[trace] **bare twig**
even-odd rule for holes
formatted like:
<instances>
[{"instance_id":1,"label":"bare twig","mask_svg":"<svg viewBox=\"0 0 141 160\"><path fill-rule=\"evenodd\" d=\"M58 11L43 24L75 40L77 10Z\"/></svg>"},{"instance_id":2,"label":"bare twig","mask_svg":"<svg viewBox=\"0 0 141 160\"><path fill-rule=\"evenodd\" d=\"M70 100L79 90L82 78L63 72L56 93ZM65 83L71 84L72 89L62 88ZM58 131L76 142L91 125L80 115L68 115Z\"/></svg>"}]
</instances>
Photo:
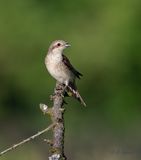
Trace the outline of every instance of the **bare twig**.
<instances>
[{"instance_id":1,"label":"bare twig","mask_svg":"<svg viewBox=\"0 0 141 160\"><path fill-rule=\"evenodd\" d=\"M56 82L56 86L54 90L54 94L52 97L53 103L53 107L51 108L44 104L40 104L40 108L44 114L46 114L50 115L52 122L52 124L44 130L40 131L34 135L10 147L1 152L0 151L0 156L4 155L5 154L10 151L11 151L24 144L34 139L44 133L50 130L51 129L53 129L53 140L45 140L50 144L51 148L51 151L50 149L51 155L49 156L49 160L65 160L67 159L64 154L64 134L65 130L64 121L64 114L65 108L63 107L64 101L65 90L65 86L63 84L57 83Z\"/></svg>"},{"instance_id":2,"label":"bare twig","mask_svg":"<svg viewBox=\"0 0 141 160\"><path fill-rule=\"evenodd\" d=\"M52 122L57 124L53 129L53 144L51 150L52 154L49 158L49 160L65 160L67 159L64 154L64 134L65 130L64 121L64 114L65 108L63 108L64 100L63 100L65 92L65 86L61 84L57 83L56 82L56 86L55 88L53 101L52 114Z\"/></svg>"},{"instance_id":3,"label":"bare twig","mask_svg":"<svg viewBox=\"0 0 141 160\"><path fill-rule=\"evenodd\" d=\"M0 156L1 156L14 149L15 149L20 146L34 139L44 133L48 131L54 127L55 127L56 124L54 123L52 124L45 129L41 131L40 131L34 135L26 139L25 139L22 141L16 144L15 144L12 146L1 152L0 151Z\"/></svg>"},{"instance_id":4,"label":"bare twig","mask_svg":"<svg viewBox=\"0 0 141 160\"><path fill-rule=\"evenodd\" d=\"M51 157L50 155L49 160L65 160L67 159L64 154L64 134L65 130L64 121L64 114L65 108L63 107L64 101L65 90L65 86L63 84L57 83L56 82L56 87L55 87L53 96L51 97L53 101L53 106L52 108L48 108L47 105L43 104L40 104L40 108L44 114L46 114L50 115L52 122L56 124L56 125L53 129L53 140L46 140L50 142L51 142L51 148L50 153L51 151Z\"/></svg>"}]
</instances>

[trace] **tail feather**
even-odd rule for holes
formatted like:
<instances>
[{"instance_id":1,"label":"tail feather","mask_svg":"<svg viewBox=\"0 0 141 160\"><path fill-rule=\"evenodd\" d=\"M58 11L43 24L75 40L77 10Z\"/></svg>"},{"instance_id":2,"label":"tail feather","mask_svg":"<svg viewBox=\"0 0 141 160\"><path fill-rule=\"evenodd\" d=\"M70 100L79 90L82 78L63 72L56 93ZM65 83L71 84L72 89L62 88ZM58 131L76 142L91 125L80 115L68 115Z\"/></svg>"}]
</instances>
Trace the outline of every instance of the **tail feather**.
<instances>
[{"instance_id":1,"label":"tail feather","mask_svg":"<svg viewBox=\"0 0 141 160\"><path fill-rule=\"evenodd\" d=\"M71 91L72 96L78 100L82 105L86 106L86 104L80 95L78 91L79 90L75 90L69 86L67 86L69 90L70 91Z\"/></svg>"},{"instance_id":2,"label":"tail feather","mask_svg":"<svg viewBox=\"0 0 141 160\"><path fill-rule=\"evenodd\" d=\"M74 92L76 93L76 98L79 100L77 101L81 101L79 102L86 107L86 104L80 95L78 91Z\"/></svg>"}]
</instances>

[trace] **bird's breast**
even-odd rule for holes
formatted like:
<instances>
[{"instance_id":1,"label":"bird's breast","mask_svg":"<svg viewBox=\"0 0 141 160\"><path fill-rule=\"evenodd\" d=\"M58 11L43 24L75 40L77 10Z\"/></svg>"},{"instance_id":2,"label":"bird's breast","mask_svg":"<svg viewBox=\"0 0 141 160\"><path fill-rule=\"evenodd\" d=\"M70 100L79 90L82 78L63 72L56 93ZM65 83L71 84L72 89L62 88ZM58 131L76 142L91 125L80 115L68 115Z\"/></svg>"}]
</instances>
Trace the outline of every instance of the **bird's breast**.
<instances>
[{"instance_id":1,"label":"bird's breast","mask_svg":"<svg viewBox=\"0 0 141 160\"><path fill-rule=\"evenodd\" d=\"M62 61L62 59L58 57L59 58L51 56L47 56L45 61L46 65L47 68L49 72L52 76L53 77L58 81L61 83L66 83L64 82L68 81L66 82L73 81L74 77L73 75L64 64Z\"/></svg>"}]
</instances>

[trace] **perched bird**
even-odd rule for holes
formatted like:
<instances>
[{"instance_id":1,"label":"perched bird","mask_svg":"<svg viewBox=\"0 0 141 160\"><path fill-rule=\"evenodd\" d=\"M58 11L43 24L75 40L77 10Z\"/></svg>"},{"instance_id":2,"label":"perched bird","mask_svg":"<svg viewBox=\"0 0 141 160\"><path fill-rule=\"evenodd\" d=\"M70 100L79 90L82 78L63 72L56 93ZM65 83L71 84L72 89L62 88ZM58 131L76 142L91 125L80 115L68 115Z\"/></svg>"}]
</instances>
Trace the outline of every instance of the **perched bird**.
<instances>
[{"instance_id":1,"label":"perched bird","mask_svg":"<svg viewBox=\"0 0 141 160\"><path fill-rule=\"evenodd\" d=\"M70 45L70 44L62 40L57 40L52 42L48 50L48 52L45 58L45 64L48 71L51 75L53 77L59 82L65 85L66 87L66 91L71 93L71 96L75 97L78 101L85 106L86 106L85 102L84 101L80 95L77 89L75 81L77 77L79 80L81 75L82 77L82 74L75 69L71 64L67 57L63 54L64 49L71 46Z\"/></svg>"}]
</instances>

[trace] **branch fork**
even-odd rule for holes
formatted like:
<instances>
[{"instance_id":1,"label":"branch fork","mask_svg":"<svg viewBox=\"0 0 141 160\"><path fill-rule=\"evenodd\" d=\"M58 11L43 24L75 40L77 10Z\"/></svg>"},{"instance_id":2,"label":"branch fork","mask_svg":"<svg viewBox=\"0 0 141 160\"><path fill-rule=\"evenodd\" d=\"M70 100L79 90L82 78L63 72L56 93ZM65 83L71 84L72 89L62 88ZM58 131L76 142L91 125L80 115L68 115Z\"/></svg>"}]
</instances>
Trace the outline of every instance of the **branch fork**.
<instances>
[{"instance_id":1,"label":"branch fork","mask_svg":"<svg viewBox=\"0 0 141 160\"><path fill-rule=\"evenodd\" d=\"M43 130L38 132L32 136L16 144L15 144L1 152L0 151L0 156L1 156L12 150L13 150L26 143L32 140L46 132L52 129L53 133L53 137L52 140L45 140L47 139L43 140L48 143L50 146L51 147L50 152L49 160L65 160L67 159L64 153L64 134L65 130L64 121L64 115L65 109L63 106L65 103L64 99L65 91L65 86L61 84L57 83L56 82L56 86L54 90L54 94L52 98L53 102L53 107L49 107L45 104L40 104L40 108L43 113L50 116L52 121L52 124Z\"/></svg>"},{"instance_id":2,"label":"branch fork","mask_svg":"<svg viewBox=\"0 0 141 160\"><path fill-rule=\"evenodd\" d=\"M64 116L65 108L63 106L65 102L64 99L65 91L65 87L64 85L57 82L55 87L53 96L51 96L51 100L53 101L53 105L50 109L46 104L40 104L40 109L42 110L43 114L46 114L50 116L52 121L52 123L53 123L57 124L53 127L53 140L46 140L47 144L48 142L51 148L50 151L51 157L50 155L49 160L65 160L67 159L64 153L64 134L65 130L64 121Z\"/></svg>"}]
</instances>

